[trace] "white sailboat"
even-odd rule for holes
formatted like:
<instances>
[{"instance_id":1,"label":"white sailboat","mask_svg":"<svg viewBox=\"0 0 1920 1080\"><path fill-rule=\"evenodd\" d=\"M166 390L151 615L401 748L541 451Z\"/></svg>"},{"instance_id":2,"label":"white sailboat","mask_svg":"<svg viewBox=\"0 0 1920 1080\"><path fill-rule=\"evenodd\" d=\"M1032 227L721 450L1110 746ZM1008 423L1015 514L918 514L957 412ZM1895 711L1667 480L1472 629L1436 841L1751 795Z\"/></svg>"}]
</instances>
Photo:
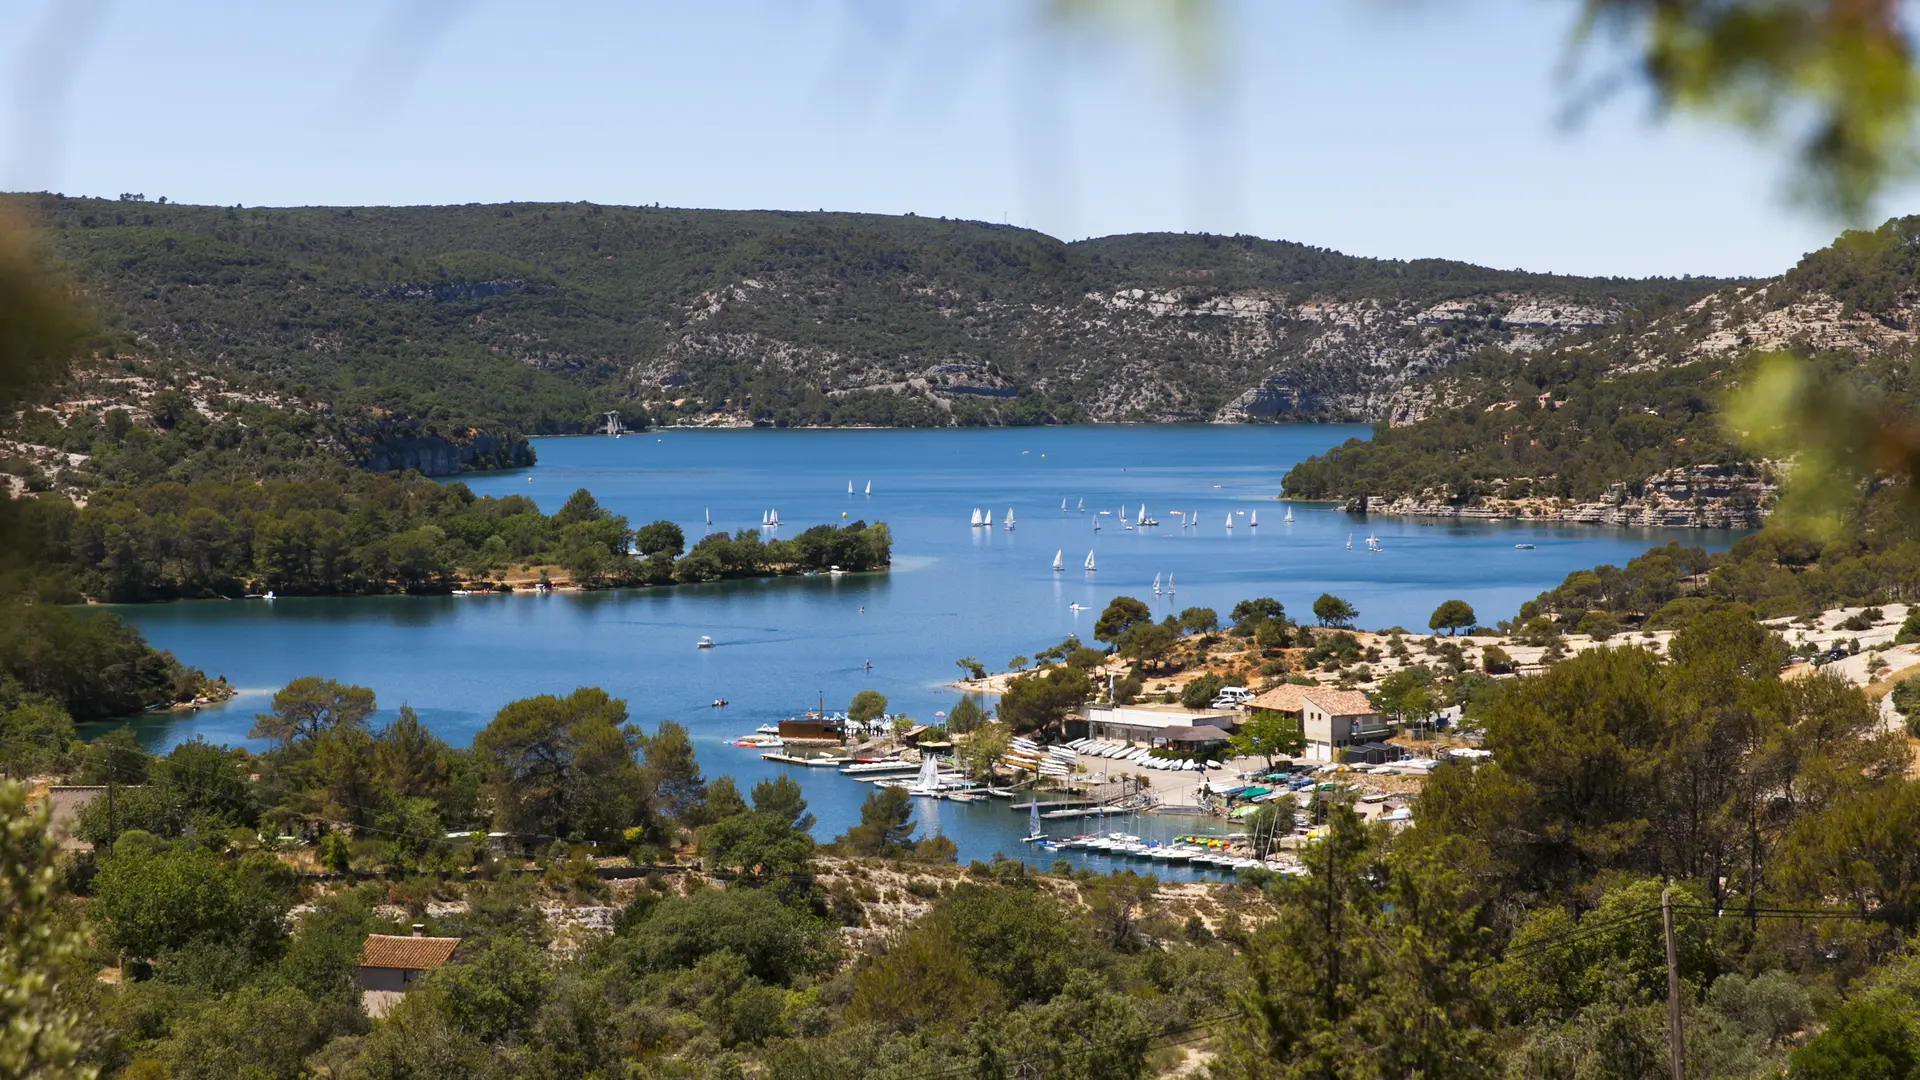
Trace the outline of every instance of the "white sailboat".
<instances>
[{"instance_id":1,"label":"white sailboat","mask_svg":"<svg viewBox=\"0 0 1920 1080\"><path fill-rule=\"evenodd\" d=\"M1044 838L1041 826L1037 794L1031 796L1029 822L1029 834L1024 838L1024 842L1036 842Z\"/></svg>"},{"instance_id":2,"label":"white sailboat","mask_svg":"<svg viewBox=\"0 0 1920 1080\"><path fill-rule=\"evenodd\" d=\"M1233 520L1233 516L1231 512L1226 514L1225 525L1226 529L1231 530L1234 524Z\"/></svg>"},{"instance_id":3,"label":"white sailboat","mask_svg":"<svg viewBox=\"0 0 1920 1080\"><path fill-rule=\"evenodd\" d=\"M1382 548L1379 539L1370 531L1369 537L1366 540L1366 545L1370 551L1380 551Z\"/></svg>"},{"instance_id":4,"label":"white sailboat","mask_svg":"<svg viewBox=\"0 0 1920 1080\"><path fill-rule=\"evenodd\" d=\"M1284 522L1290 523L1294 520L1291 506L1289 506L1286 511L1284 518Z\"/></svg>"},{"instance_id":5,"label":"white sailboat","mask_svg":"<svg viewBox=\"0 0 1920 1080\"><path fill-rule=\"evenodd\" d=\"M764 527L771 525L771 511L763 511L762 520L761 524Z\"/></svg>"},{"instance_id":6,"label":"white sailboat","mask_svg":"<svg viewBox=\"0 0 1920 1080\"><path fill-rule=\"evenodd\" d=\"M984 512L983 525L986 527L991 528L993 524L993 521L990 508Z\"/></svg>"},{"instance_id":7,"label":"white sailboat","mask_svg":"<svg viewBox=\"0 0 1920 1080\"><path fill-rule=\"evenodd\" d=\"M854 485L852 481L849 481L847 487L847 494L851 497L854 493Z\"/></svg>"},{"instance_id":8,"label":"white sailboat","mask_svg":"<svg viewBox=\"0 0 1920 1080\"><path fill-rule=\"evenodd\" d=\"M710 508L705 509L705 524L709 526L711 525L711 515Z\"/></svg>"},{"instance_id":9,"label":"white sailboat","mask_svg":"<svg viewBox=\"0 0 1920 1080\"><path fill-rule=\"evenodd\" d=\"M1099 518L1096 516L1093 520L1093 531L1098 532L1101 528Z\"/></svg>"},{"instance_id":10,"label":"white sailboat","mask_svg":"<svg viewBox=\"0 0 1920 1080\"><path fill-rule=\"evenodd\" d=\"M1015 521L1013 508L1009 507L1004 523L1004 528L1008 531L1012 531L1015 527Z\"/></svg>"},{"instance_id":11,"label":"white sailboat","mask_svg":"<svg viewBox=\"0 0 1920 1080\"><path fill-rule=\"evenodd\" d=\"M1157 572L1152 584L1152 593L1157 596L1162 593L1160 576Z\"/></svg>"},{"instance_id":12,"label":"white sailboat","mask_svg":"<svg viewBox=\"0 0 1920 1080\"><path fill-rule=\"evenodd\" d=\"M931 795L938 792L940 785L937 760L930 754L923 759L920 772L915 780L909 787L910 792L917 795Z\"/></svg>"},{"instance_id":13,"label":"white sailboat","mask_svg":"<svg viewBox=\"0 0 1920 1080\"><path fill-rule=\"evenodd\" d=\"M980 508L974 508L972 514L970 523L971 527L982 527L982 516Z\"/></svg>"},{"instance_id":14,"label":"white sailboat","mask_svg":"<svg viewBox=\"0 0 1920 1080\"><path fill-rule=\"evenodd\" d=\"M1061 509L1063 512L1067 510L1067 500L1063 497L1061 504Z\"/></svg>"},{"instance_id":15,"label":"white sailboat","mask_svg":"<svg viewBox=\"0 0 1920 1080\"><path fill-rule=\"evenodd\" d=\"M1084 563L1084 569L1089 572L1093 572L1096 568L1094 552L1090 549Z\"/></svg>"},{"instance_id":16,"label":"white sailboat","mask_svg":"<svg viewBox=\"0 0 1920 1080\"><path fill-rule=\"evenodd\" d=\"M1077 508L1078 511L1084 513L1085 511L1084 499L1083 498L1078 501Z\"/></svg>"},{"instance_id":17,"label":"white sailboat","mask_svg":"<svg viewBox=\"0 0 1920 1080\"><path fill-rule=\"evenodd\" d=\"M1257 528L1258 523L1257 516L1257 509L1250 514L1249 527L1252 528Z\"/></svg>"},{"instance_id":18,"label":"white sailboat","mask_svg":"<svg viewBox=\"0 0 1920 1080\"><path fill-rule=\"evenodd\" d=\"M1352 550L1352 535L1350 534L1346 541L1346 550Z\"/></svg>"},{"instance_id":19,"label":"white sailboat","mask_svg":"<svg viewBox=\"0 0 1920 1080\"><path fill-rule=\"evenodd\" d=\"M1056 551L1056 555L1052 563L1052 571L1058 573L1064 571L1063 553L1063 549Z\"/></svg>"},{"instance_id":20,"label":"white sailboat","mask_svg":"<svg viewBox=\"0 0 1920 1080\"><path fill-rule=\"evenodd\" d=\"M1171 596L1175 594L1174 581L1174 574L1169 572L1167 580L1167 595Z\"/></svg>"},{"instance_id":21,"label":"white sailboat","mask_svg":"<svg viewBox=\"0 0 1920 1080\"><path fill-rule=\"evenodd\" d=\"M776 508L769 511L771 525L777 527L781 524Z\"/></svg>"},{"instance_id":22,"label":"white sailboat","mask_svg":"<svg viewBox=\"0 0 1920 1080\"><path fill-rule=\"evenodd\" d=\"M872 482L870 480L866 482L864 493L865 495L870 496L872 492Z\"/></svg>"}]
</instances>

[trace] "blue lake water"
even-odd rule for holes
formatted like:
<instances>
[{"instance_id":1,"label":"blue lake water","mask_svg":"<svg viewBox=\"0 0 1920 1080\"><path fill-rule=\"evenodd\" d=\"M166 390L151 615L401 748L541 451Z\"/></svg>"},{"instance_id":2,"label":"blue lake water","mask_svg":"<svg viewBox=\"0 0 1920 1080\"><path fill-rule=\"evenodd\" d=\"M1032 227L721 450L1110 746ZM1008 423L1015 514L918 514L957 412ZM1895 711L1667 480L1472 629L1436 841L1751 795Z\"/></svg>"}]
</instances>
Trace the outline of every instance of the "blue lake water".
<instances>
[{"instance_id":1,"label":"blue lake water","mask_svg":"<svg viewBox=\"0 0 1920 1080\"><path fill-rule=\"evenodd\" d=\"M145 739L159 749L195 735L237 744L274 688L309 673L373 687L385 714L410 702L443 738L463 746L504 702L594 684L624 699L643 728L672 717L692 730L706 775L732 774L742 787L785 769L802 783L825 839L850 826L869 787L829 772L772 765L725 740L825 701L834 710L863 688L880 690L898 710L926 720L953 704L954 659L972 655L994 669L1076 632L1088 638L1099 610L1116 595L1135 595L1163 613L1198 604L1226 612L1238 599L1271 595L1300 617L1322 591L1353 601L1363 626L1422 628L1440 600L1463 598L1490 624L1576 569L1624 561L1668 540L1722 549L1738 534L1696 530L1627 530L1573 525L1356 519L1331 506L1296 506L1291 524L1274 498L1291 464L1368 430L1341 426L1098 427L948 431L671 431L634 436L539 440L536 468L463 479L478 494L528 494L550 513L580 486L635 526L663 518L680 522L692 540L709 529L756 528L765 510L777 510L787 536L814 524L879 519L892 528L895 564L891 572L579 594L197 602L118 608L157 645L243 689L234 701L183 720L146 724ZM952 836L965 859L1018 853L1026 822L1004 803L920 803L923 824ZM1195 828L1193 819L1136 817L1106 825L1153 838ZM1144 505L1160 526L1129 531L1120 526ZM973 508L993 511L993 529L969 527ZM1152 597L1155 574L1176 583L1173 596ZM1364 550L1369 530L1381 538L1381 552ZM1068 569L1049 569L1058 550ZM1091 550L1098 570L1080 569ZM695 649L702 634L719 647ZM1018 527L1001 527L1010 508Z\"/></svg>"}]
</instances>

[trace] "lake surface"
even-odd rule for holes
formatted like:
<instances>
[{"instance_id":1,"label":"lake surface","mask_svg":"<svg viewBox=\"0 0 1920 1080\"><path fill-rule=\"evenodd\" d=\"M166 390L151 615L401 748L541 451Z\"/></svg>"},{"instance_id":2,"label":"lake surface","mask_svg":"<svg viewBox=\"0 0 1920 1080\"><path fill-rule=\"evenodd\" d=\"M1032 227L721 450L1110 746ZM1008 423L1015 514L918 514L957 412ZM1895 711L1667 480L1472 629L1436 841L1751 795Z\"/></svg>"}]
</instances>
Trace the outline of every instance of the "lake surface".
<instances>
[{"instance_id":1,"label":"lake surface","mask_svg":"<svg viewBox=\"0 0 1920 1080\"><path fill-rule=\"evenodd\" d=\"M1244 597L1273 596L1298 618L1323 591L1355 603L1363 627L1424 629L1431 610L1445 598L1464 598L1489 625L1576 569L1626 560L1668 540L1723 549L1737 533L1695 530L1628 530L1573 525L1354 519L1332 506L1296 506L1291 524L1274 496L1291 464L1369 430L1358 426L1101 427L944 431L670 431L629 437L539 439L537 468L462 479L479 494L528 494L550 513L580 486L635 526L663 518L680 522L692 540L712 529L756 528L766 510L777 510L788 537L811 525L865 519L890 525L895 563L891 572L579 594L197 602L118 608L157 645L243 689L236 700L178 721L144 725L147 742L159 749L196 735L238 744L273 690L299 675L321 675L374 688L384 716L410 702L442 738L463 746L506 701L595 684L624 699L643 728L672 717L690 727L706 775L733 774L744 791L760 778L788 770L803 786L825 840L854 823L868 787L825 771L773 765L725 740L817 704L840 710L859 689L879 689L897 710L928 721L954 703L955 658L974 655L993 670L1075 633L1089 639L1097 614L1114 595L1135 595L1161 614L1200 604L1225 612ZM917 800L923 824L955 839L963 860L1020 851L1026 821L999 800L968 805ZM1136 817L1105 826L1157 838L1200 827L1208 819ZM1143 503L1159 527L1127 531L1116 515L1136 516ZM993 511L994 528L969 527L973 508ZM1173 595L1152 596L1155 574L1176 585ZM1364 550L1371 529L1384 550ZM1049 569L1058 550L1068 569ZM1080 568L1091 550L1098 570ZM701 634L719 647L696 649ZM1010 508L1018 527L1001 527Z\"/></svg>"}]
</instances>

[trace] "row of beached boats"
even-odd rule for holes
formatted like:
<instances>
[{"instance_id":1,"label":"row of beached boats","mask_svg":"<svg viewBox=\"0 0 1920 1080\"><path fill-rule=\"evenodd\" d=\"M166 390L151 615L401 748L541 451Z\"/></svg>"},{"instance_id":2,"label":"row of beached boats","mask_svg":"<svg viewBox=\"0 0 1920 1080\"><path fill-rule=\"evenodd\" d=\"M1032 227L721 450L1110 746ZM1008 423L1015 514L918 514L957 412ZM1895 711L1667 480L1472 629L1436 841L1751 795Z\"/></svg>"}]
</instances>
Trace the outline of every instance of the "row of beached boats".
<instances>
[{"instance_id":1,"label":"row of beached boats","mask_svg":"<svg viewBox=\"0 0 1920 1080\"><path fill-rule=\"evenodd\" d=\"M1040 843L1041 847L1048 850L1073 850L1112 857L1138 859L1151 862L1233 871L1257 868L1293 873L1295 864L1257 860L1227 845L1249 839L1245 833L1216 838L1178 837L1168 842L1148 841L1132 834L1110 832L1068 837Z\"/></svg>"},{"instance_id":2,"label":"row of beached boats","mask_svg":"<svg viewBox=\"0 0 1920 1080\"><path fill-rule=\"evenodd\" d=\"M1082 739L1063 744L1081 756L1104 758L1160 771L1199 771L1224 768L1221 762L1154 757L1151 750L1136 747L1128 743L1090 739Z\"/></svg>"}]
</instances>

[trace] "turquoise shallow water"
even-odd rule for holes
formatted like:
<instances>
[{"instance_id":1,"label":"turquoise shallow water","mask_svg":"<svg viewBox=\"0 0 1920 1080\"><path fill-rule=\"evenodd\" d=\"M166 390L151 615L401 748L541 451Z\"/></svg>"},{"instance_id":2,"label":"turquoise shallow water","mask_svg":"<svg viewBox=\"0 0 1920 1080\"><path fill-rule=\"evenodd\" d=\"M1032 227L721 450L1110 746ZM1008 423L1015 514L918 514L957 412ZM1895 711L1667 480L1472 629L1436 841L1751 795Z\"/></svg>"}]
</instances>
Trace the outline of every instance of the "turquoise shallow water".
<instances>
[{"instance_id":1,"label":"turquoise shallow water","mask_svg":"<svg viewBox=\"0 0 1920 1080\"><path fill-rule=\"evenodd\" d=\"M697 537L709 512L716 528L755 527L766 509L778 509L785 536L822 521L885 520L894 532L895 569L883 573L586 594L204 602L119 608L158 645L244 689L231 704L146 730L156 748L196 735L239 743L267 694L293 677L314 673L373 687L385 714L410 702L444 739L464 745L502 704L517 697L596 684L624 698L642 726L677 718L693 731L707 775L733 774L744 788L780 768L725 740L825 699L832 709L869 687L921 719L951 706L955 658L974 654L993 669L1075 632L1089 636L1099 609L1123 592L1149 601L1160 612L1273 595L1299 616L1323 590L1354 602L1363 626L1420 628L1441 599L1465 598L1489 624L1579 567L1616 563L1671 539L1720 549L1734 533L1474 522L1424 525L1405 520L1356 521L1332 506L1296 506L1290 525L1274 495L1291 464L1368 429L1332 426L1191 426L922 431L672 431L638 436L539 440L537 468L464 479L479 494L526 493L551 512L580 486L635 525L667 517ZM958 842L963 859L1016 852L1026 822L1003 802L935 805L921 800L922 816ZM827 838L852 824L867 788L824 770L795 769ZM1194 820L1137 818L1107 826L1151 837L1190 830ZM1159 527L1128 532L1100 509L1135 516L1143 502ZM970 528L972 508L992 509L995 528ZM1177 593L1153 599L1154 575L1172 576ZM1174 510L1193 512L1200 526L1185 530ZM1370 528L1383 542L1379 554L1363 550ZM1079 569L1089 550L1096 552L1097 572ZM1064 552L1065 573L1049 570L1056 550ZM696 650L698 636L711 635L719 647ZM999 527L1012 507L1017 529Z\"/></svg>"}]
</instances>

